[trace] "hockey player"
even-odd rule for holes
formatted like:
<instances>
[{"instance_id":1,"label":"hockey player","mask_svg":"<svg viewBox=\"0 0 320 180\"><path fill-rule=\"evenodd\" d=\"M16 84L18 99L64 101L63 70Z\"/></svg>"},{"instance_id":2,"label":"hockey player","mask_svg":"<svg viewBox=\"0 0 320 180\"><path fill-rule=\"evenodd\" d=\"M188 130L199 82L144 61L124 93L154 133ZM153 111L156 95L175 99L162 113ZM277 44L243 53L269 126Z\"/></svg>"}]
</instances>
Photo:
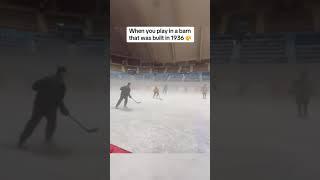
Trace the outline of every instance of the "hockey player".
<instances>
[{"instance_id":1,"label":"hockey player","mask_svg":"<svg viewBox=\"0 0 320 180\"><path fill-rule=\"evenodd\" d=\"M201 89L202 95L203 95L203 99L206 99L207 91L208 93L208 88L206 84L205 83Z\"/></svg>"},{"instance_id":2,"label":"hockey player","mask_svg":"<svg viewBox=\"0 0 320 180\"><path fill-rule=\"evenodd\" d=\"M163 94L167 94L168 89L168 85L166 84L165 83L163 90Z\"/></svg>"},{"instance_id":3,"label":"hockey player","mask_svg":"<svg viewBox=\"0 0 320 180\"><path fill-rule=\"evenodd\" d=\"M154 98L159 98L159 89L156 85L154 89L153 90L153 94L154 92L153 97Z\"/></svg>"},{"instance_id":4,"label":"hockey player","mask_svg":"<svg viewBox=\"0 0 320 180\"><path fill-rule=\"evenodd\" d=\"M65 105L63 101L66 92L66 88L64 80L65 79L66 69L65 67L58 67L56 74L52 76L46 77L37 81L33 84L32 89L37 92L35 99L32 112L31 119L27 123L22 133L21 133L18 145L19 148L22 148L25 142L32 134L34 130L44 116L47 120L46 131L45 138L46 142L51 142L56 128L57 111L59 108L63 115L68 116L69 112Z\"/></svg>"},{"instance_id":5,"label":"hockey player","mask_svg":"<svg viewBox=\"0 0 320 180\"><path fill-rule=\"evenodd\" d=\"M294 95L296 100L298 115L300 117L307 117L308 115L308 107L312 93L312 86L311 82L308 77L308 73L306 72L302 72L298 80L293 81L292 86L290 90L290 93Z\"/></svg>"},{"instance_id":6,"label":"hockey player","mask_svg":"<svg viewBox=\"0 0 320 180\"><path fill-rule=\"evenodd\" d=\"M130 87L131 83L129 82L127 85L120 88L121 92L120 97L116 105L116 108L118 108L118 107L122 101L123 99L124 101L124 107L127 108L128 97L132 98L131 97L130 92L131 91Z\"/></svg>"}]
</instances>

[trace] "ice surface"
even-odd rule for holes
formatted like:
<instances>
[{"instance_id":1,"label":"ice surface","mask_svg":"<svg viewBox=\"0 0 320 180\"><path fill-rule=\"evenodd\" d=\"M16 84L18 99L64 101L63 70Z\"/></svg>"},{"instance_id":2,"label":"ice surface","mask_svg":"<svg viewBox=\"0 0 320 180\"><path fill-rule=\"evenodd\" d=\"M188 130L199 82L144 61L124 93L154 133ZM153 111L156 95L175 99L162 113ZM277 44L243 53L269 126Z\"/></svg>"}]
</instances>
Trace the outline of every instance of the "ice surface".
<instances>
[{"instance_id":1,"label":"ice surface","mask_svg":"<svg viewBox=\"0 0 320 180\"><path fill-rule=\"evenodd\" d=\"M169 86L168 95L163 95L160 91L160 95L163 100L153 99L152 86L159 84L157 82L145 84L141 83L137 85L133 81L131 95L138 101L142 101L140 105L129 99L128 104L128 110L123 109L123 102L118 110L114 108L118 100L120 94L119 89L123 84L112 84L112 89L110 93L110 113L111 119L110 125L111 137L110 139L111 143L119 146L135 153L208 153L210 150L210 95L206 99L202 99L202 95L198 88L202 86L200 83L190 86L187 93L183 92L184 86L178 85L180 89L173 88L173 85Z\"/></svg>"},{"instance_id":2,"label":"ice surface","mask_svg":"<svg viewBox=\"0 0 320 180\"><path fill-rule=\"evenodd\" d=\"M20 55L18 52L17 55L3 56L1 67L2 76L1 78L5 84L1 84L0 92L0 115L1 123L0 130L1 134L0 141L0 166L2 167L0 175L0 179L13 180L25 179L66 180L76 179L77 180L86 180L90 179L99 180L105 180L105 162L103 159L104 152L105 128L107 120L106 111L105 88L105 71L103 65L104 58L101 58L101 64L98 57L72 57L62 55L58 57L37 54L31 55ZM20 151L15 148L17 144L19 136L25 124L29 120L31 113L34 94L31 88L31 83L36 80L48 74L54 73L57 64L62 64L67 66L69 71L67 85L68 89L65 102L71 113L86 125L90 127L101 127L99 134L92 135L88 135L79 129L72 121L65 117L59 115L58 120L58 125L55 137L55 145L66 152L62 153L33 151L29 152ZM27 143L30 148L34 148L41 149L44 141L44 132L46 120L44 118L40 125L36 128L34 133Z\"/></svg>"},{"instance_id":3,"label":"ice surface","mask_svg":"<svg viewBox=\"0 0 320 180\"><path fill-rule=\"evenodd\" d=\"M226 180L243 179L251 180L264 179L282 180L285 179L295 180L308 179L313 180L320 178L319 167L319 152L320 148L319 137L320 116L319 105L319 98L312 98L310 106L310 117L305 119L297 117L296 107L294 99L289 97L273 98L266 96L252 98L248 96L238 97L216 96L214 104L215 110L213 115L214 125L213 133L215 138L213 158L213 165L216 171L213 175L214 179L222 179Z\"/></svg>"},{"instance_id":4,"label":"ice surface","mask_svg":"<svg viewBox=\"0 0 320 180\"><path fill-rule=\"evenodd\" d=\"M68 150L67 154L52 153L48 155L36 152L25 152L15 149L16 144L23 127L29 118L31 109L32 100L32 96L28 97L22 97L12 93L9 97L2 98L2 102L7 104L2 108L1 119L2 123L1 128L0 149L1 166L5 169L0 173L0 179L9 179L16 180L25 178L30 179L37 179L58 180L71 179L86 180L90 179L105 180L105 164L103 158L104 129L102 128L100 133L95 135L88 135L82 131L71 121L67 118L62 116L58 117L58 126L55 138L55 143L62 149ZM79 93L68 96L66 103L77 117L88 126L93 127L105 127L105 117L104 104L98 104L100 97L93 97L88 94ZM34 134L29 140L27 144L30 148L35 147L43 146L45 124L46 120L44 118L39 127L37 127ZM22 102L18 104L5 103L9 101ZM86 100L86 103L81 103L79 99Z\"/></svg>"},{"instance_id":5,"label":"ice surface","mask_svg":"<svg viewBox=\"0 0 320 180\"><path fill-rule=\"evenodd\" d=\"M110 172L111 180L181 180L210 180L210 155L205 153L195 154L152 154L123 154L119 155L115 154L111 155L111 167Z\"/></svg>"}]
</instances>

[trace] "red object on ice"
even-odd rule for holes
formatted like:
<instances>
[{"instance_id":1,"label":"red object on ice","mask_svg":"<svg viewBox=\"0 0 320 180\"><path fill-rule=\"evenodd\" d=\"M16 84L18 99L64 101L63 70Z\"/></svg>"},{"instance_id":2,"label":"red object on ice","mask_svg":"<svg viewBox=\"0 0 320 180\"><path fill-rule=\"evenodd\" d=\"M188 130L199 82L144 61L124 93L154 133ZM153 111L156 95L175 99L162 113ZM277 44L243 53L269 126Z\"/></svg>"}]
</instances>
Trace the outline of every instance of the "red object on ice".
<instances>
[{"instance_id":1,"label":"red object on ice","mask_svg":"<svg viewBox=\"0 0 320 180\"><path fill-rule=\"evenodd\" d=\"M112 144L110 144L110 153L132 153L119 147Z\"/></svg>"}]
</instances>

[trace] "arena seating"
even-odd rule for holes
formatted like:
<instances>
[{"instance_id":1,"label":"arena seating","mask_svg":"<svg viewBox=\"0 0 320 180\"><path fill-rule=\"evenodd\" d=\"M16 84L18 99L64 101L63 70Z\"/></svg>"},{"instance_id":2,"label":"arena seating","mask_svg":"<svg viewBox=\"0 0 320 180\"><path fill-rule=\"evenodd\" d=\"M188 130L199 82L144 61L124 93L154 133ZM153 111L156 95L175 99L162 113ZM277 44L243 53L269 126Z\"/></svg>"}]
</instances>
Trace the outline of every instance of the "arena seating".
<instances>
[{"instance_id":1,"label":"arena seating","mask_svg":"<svg viewBox=\"0 0 320 180\"><path fill-rule=\"evenodd\" d=\"M208 72L204 72L200 75L202 76L202 81L209 81L210 79L210 73Z\"/></svg>"},{"instance_id":2,"label":"arena seating","mask_svg":"<svg viewBox=\"0 0 320 180\"><path fill-rule=\"evenodd\" d=\"M165 67L163 66L159 66L161 67L155 67L153 68L153 72L160 73L164 73L165 71Z\"/></svg>"},{"instance_id":3,"label":"arena seating","mask_svg":"<svg viewBox=\"0 0 320 180\"><path fill-rule=\"evenodd\" d=\"M211 53L212 61L214 64L220 64L229 63L231 60L233 48L233 42L232 37L231 35L217 34L214 36L212 36L212 40L213 44L211 49Z\"/></svg>"},{"instance_id":4,"label":"arena seating","mask_svg":"<svg viewBox=\"0 0 320 180\"><path fill-rule=\"evenodd\" d=\"M27 51L32 49L36 49L42 51L53 50L52 47L54 47L54 50L58 50L63 52L67 52L67 48L70 44L69 42L53 33L42 33L38 32L20 31L15 29L7 28L0 28L0 46L4 49L5 47L25 49ZM87 37L87 38L79 41L74 44L77 49L79 53L93 53L100 54L104 53L106 45L106 41L105 41L104 37L97 38Z\"/></svg>"},{"instance_id":5,"label":"arena seating","mask_svg":"<svg viewBox=\"0 0 320 180\"><path fill-rule=\"evenodd\" d=\"M245 39L242 43L240 47L240 62L243 63L266 63L273 62L280 63L287 62L288 60L285 56L285 42L286 42L285 38L286 37L281 34L253 34L253 35Z\"/></svg>"},{"instance_id":6,"label":"arena seating","mask_svg":"<svg viewBox=\"0 0 320 180\"><path fill-rule=\"evenodd\" d=\"M149 73L152 68L148 67L145 67L143 66L139 68L140 73Z\"/></svg>"},{"instance_id":7,"label":"arena seating","mask_svg":"<svg viewBox=\"0 0 320 180\"><path fill-rule=\"evenodd\" d=\"M75 16L58 15L52 14L48 14L50 15L46 15L46 22L48 27L48 31L51 33L53 33L57 32L58 29L57 28L58 26L57 25L61 23L62 24L68 26L74 26L83 27L84 25L83 19L81 17Z\"/></svg>"},{"instance_id":8,"label":"arena seating","mask_svg":"<svg viewBox=\"0 0 320 180\"><path fill-rule=\"evenodd\" d=\"M138 74L134 75L134 78L137 80L143 80L144 79L144 75L142 74Z\"/></svg>"},{"instance_id":9,"label":"arena seating","mask_svg":"<svg viewBox=\"0 0 320 180\"><path fill-rule=\"evenodd\" d=\"M184 76L184 81L200 81L201 79L201 73L195 72L191 72L193 73L185 73Z\"/></svg>"},{"instance_id":10,"label":"arena seating","mask_svg":"<svg viewBox=\"0 0 320 180\"><path fill-rule=\"evenodd\" d=\"M122 65L113 63L109 66L111 66L111 71L118 72L122 72Z\"/></svg>"},{"instance_id":11,"label":"arena seating","mask_svg":"<svg viewBox=\"0 0 320 180\"><path fill-rule=\"evenodd\" d=\"M208 70L208 61L200 61L196 63L193 62L189 64L194 64L195 72L190 72L191 68L187 61L180 65L180 66L185 67L186 71L181 71L179 72L179 64L174 64L170 63L158 65L153 65L151 64L147 65L143 63L144 66L131 66L115 63L112 59L111 68L111 73L110 77L113 79L117 79L119 80L127 78L132 78L136 80L166 81L170 81L175 82L173 81L186 82L195 82L206 81L210 80L210 74ZM129 68L139 70L131 74L128 70ZM195 67L199 66L197 69ZM122 71L125 69L125 72Z\"/></svg>"},{"instance_id":12,"label":"arena seating","mask_svg":"<svg viewBox=\"0 0 320 180\"><path fill-rule=\"evenodd\" d=\"M167 73L177 73L179 69L179 66L168 66L167 69Z\"/></svg>"},{"instance_id":13,"label":"arena seating","mask_svg":"<svg viewBox=\"0 0 320 180\"><path fill-rule=\"evenodd\" d=\"M154 78L155 81L166 81L168 79L169 75L170 74L164 73L155 73Z\"/></svg>"},{"instance_id":14,"label":"arena seating","mask_svg":"<svg viewBox=\"0 0 320 180\"><path fill-rule=\"evenodd\" d=\"M2 28L1 30L0 28L0 46L5 47L27 47L31 44L33 36L34 35L30 32L20 32L13 29L6 28Z\"/></svg>"},{"instance_id":15,"label":"arena seating","mask_svg":"<svg viewBox=\"0 0 320 180\"><path fill-rule=\"evenodd\" d=\"M85 39L79 41L75 44L79 47L88 48L101 48L105 49L106 45L106 43L105 39L101 37L100 38L94 37L90 37L90 36Z\"/></svg>"},{"instance_id":16,"label":"arena seating","mask_svg":"<svg viewBox=\"0 0 320 180\"><path fill-rule=\"evenodd\" d=\"M182 73L169 73L168 81L182 81L184 77L184 74Z\"/></svg>"},{"instance_id":17,"label":"arena seating","mask_svg":"<svg viewBox=\"0 0 320 180\"><path fill-rule=\"evenodd\" d=\"M212 45L211 56L212 62L215 64L242 63L248 64L279 63L288 63L292 62L296 63L311 63L320 62L320 34L311 32L309 33L273 33L255 34L251 34L244 39L240 46L234 46L232 43L233 40L231 35L219 34L215 34L214 40ZM195 71L198 70L196 66ZM236 51L238 47L238 52Z\"/></svg>"},{"instance_id":18,"label":"arena seating","mask_svg":"<svg viewBox=\"0 0 320 180\"><path fill-rule=\"evenodd\" d=\"M19 30L23 31L27 31L32 32L36 30L36 14L34 11L27 9L22 9L18 10L14 9L1 9L0 11L0 15L2 18L1 17L0 27L5 28L19 29Z\"/></svg>"},{"instance_id":19,"label":"arena seating","mask_svg":"<svg viewBox=\"0 0 320 180\"><path fill-rule=\"evenodd\" d=\"M110 78L113 79L117 79L119 80L124 79L128 79L132 78L136 80L145 80L164 81L178 81L193 82L206 81L210 80L210 73L208 72L204 72L180 73L140 73L133 75L127 74L129 73L119 71L111 70L110 73Z\"/></svg>"},{"instance_id":20,"label":"arena seating","mask_svg":"<svg viewBox=\"0 0 320 180\"><path fill-rule=\"evenodd\" d=\"M189 73L190 71L190 66L183 66L182 65L181 70L180 72L183 73Z\"/></svg>"},{"instance_id":21,"label":"arena seating","mask_svg":"<svg viewBox=\"0 0 320 180\"><path fill-rule=\"evenodd\" d=\"M320 33L300 33L296 35L295 43L296 55L296 61L299 63L309 63L320 62Z\"/></svg>"},{"instance_id":22,"label":"arena seating","mask_svg":"<svg viewBox=\"0 0 320 180\"><path fill-rule=\"evenodd\" d=\"M193 72L207 72L208 70L208 63L203 63L201 64L195 64L193 67Z\"/></svg>"},{"instance_id":23,"label":"arena seating","mask_svg":"<svg viewBox=\"0 0 320 180\"><path fill-rule=\"evenodd\" d=\"M146 80L153 80L154 79L154 75L151 73L144 73L143 75L143 79Z\"/></svg>"}]
</instances>

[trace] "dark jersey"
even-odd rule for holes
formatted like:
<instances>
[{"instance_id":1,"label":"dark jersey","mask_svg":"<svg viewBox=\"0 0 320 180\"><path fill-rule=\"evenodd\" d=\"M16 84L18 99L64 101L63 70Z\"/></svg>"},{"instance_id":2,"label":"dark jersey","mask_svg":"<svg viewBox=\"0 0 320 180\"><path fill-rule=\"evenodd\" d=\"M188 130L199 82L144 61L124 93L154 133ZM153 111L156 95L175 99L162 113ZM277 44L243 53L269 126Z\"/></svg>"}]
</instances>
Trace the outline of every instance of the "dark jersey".
<instances>
[{"instance_id":1,"label":"dark jersey","mask_svg":"<svg viewBox=\"0 0 320 180\"><path fill-rule=\"evenodd\" d=\"M311 95L312 95L312 91L311 82L308 80L294 80L292 86L291 93L295 95L298 102L303 102L308 101Z\"/></svg>"},{"instance_id":2,"label":"dark jersey","mask_svg":"<svg viewBox=\"0 0 320 180\"><path fill-rule=\"evenodd\" d=\"M37 92L34 103L43 109L48 109L56 108L60 106L63 106L63 101L66 91L66 87L62 80L61 80L56 76L49 76L51 77L46 77L37 81L32 85L32 89Z\"/></svg>"},{"instance_id":3,"label":"dark jersey","mask_svg":"<svg viewBox=\"0 0 320 180\"><path fill-rule=\"evenodd\" d=\"M121 92L121 96L124 97L131 97L130 92L131 90L129 86L124 86L120 88Z\"/></svg>"}]
</instances>

